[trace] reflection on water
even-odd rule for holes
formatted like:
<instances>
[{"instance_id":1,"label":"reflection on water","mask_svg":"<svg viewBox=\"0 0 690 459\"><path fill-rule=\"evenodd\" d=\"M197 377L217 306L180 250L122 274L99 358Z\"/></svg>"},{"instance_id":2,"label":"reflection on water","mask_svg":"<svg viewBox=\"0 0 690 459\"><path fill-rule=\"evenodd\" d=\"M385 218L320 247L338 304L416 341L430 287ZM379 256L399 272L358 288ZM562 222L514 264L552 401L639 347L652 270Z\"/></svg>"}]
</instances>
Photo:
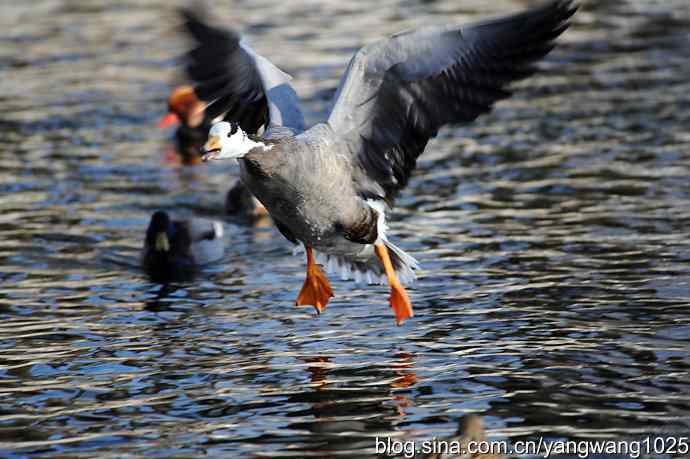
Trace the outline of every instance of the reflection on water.
<instances>
[{"instance_id":1,"label":"reflection on water","mask_svg":"<svg viewBox=\"0 0 690 459\"><path fill-rule=\"evenodd\" d=\"M492 438L628 438L656 432L687 433L690 422L689 352L690 102L690 14L685 1L586 2L559 48L543 63L544 73L521 84L515 96L473 125L444 131L428 150L398 208L392 230L400 245L420 259L424 269L412 297L417 316L400 328L394 328L385 287L356 288L350 283L334 282L335 298L321 317L292 305L305 269L273 227L226 220L226 258L191 283L163 286L149 283L135 263L150 214L160 208L187 215L223 218L224 194L235 180L236 165L185 167L164 162L168 139L156 127L175 73L175 56L185 46L174 27L174 5L161 2L43 1L2 5L0 44L0 372L0 445L3 457L334 457L372 457L376 435L419 440L452 435L462 414L480 413ZM254 47L293 75L310 121L323 118L340 73L355 47L378 36L414 26L469 19L525 7L530 0L402 2L393 0L373 7L367 2L237 2L213 7L219 17L246 30Z\"/></svg>"}]
</instances>

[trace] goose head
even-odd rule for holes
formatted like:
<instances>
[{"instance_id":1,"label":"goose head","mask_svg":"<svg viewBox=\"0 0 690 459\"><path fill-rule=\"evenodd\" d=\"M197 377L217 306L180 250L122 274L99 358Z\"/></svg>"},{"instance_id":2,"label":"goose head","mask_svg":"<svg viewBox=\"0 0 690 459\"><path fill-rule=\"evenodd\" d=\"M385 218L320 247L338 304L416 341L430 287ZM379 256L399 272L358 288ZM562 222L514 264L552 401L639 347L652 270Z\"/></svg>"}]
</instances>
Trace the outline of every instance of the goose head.
<instances>
[{"instance_id":1,"label":"goose head","mask_svg":"<svg viewBox=\"0 0 690 459\"><path fill-rule=\"evenodd\" d=\"M204 154L203 161L237 158L241 158L247 154L251 149L264 145L260 142L253 141L241 128L237 123L224 121L214 124L210 129L208 139L203 149Z\"/></svg>"}]
</instances>

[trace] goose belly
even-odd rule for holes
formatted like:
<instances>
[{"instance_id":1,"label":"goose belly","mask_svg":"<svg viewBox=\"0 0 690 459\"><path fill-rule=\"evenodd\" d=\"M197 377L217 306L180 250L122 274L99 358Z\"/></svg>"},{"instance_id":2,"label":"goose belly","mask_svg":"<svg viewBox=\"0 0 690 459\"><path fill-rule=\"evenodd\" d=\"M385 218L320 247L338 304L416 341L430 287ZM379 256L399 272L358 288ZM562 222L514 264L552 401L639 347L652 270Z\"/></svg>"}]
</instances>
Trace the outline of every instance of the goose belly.
<instances>
[{"instance_id":1,"label":"goose belly","mask_svg":"<svg viewBox=\"0 0 690 459\"><path fill-rule=\"evenodd\" d=\"M246 161L241 162L242 181L262 203L274 219L284 227L298 240L315 248L322 247L324 251L333 250L340 252L354 253L357 248L361 249L361 244L355 244L348 241L343 237L343 222L350 221L359 210L357 206L358 199L352 184L352 179L346 164L339 164L335 156L308 149L299 155L292 155L293 161L282 161L279 167L257 170L255 165Z\"/></svg>"}]
</instances>

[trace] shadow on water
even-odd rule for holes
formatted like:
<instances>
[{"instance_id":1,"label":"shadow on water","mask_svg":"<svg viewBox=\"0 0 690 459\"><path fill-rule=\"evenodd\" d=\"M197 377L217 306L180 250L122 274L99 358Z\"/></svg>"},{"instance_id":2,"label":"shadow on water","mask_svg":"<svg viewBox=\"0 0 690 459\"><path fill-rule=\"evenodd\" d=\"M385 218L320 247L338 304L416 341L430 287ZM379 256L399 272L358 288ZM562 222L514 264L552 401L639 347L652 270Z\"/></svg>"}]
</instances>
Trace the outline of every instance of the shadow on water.
<instances>
[{"instance_id":1,"label":"shadow on water","mask_svg":"<svg viewBox=\"0 0 690 459\"><path fill-rule=\"evenodd\" d=\"M402 327L394 327L385 289L334 281L335 298L321 317L293 303L304 276L304 265L272 226L225 219L226 257L190 281L164 285L149 282L138 263L147 220L156 209L223 220L224 195L237 176L235 164L182 166L166 153L172 139L156 128L172 81L177 83L176 57L185 45L174 27L174 4L158 1L130 4L42 1L3 5L0 26L0 326L0 446L2 457L372 457L375 437L422 440L453 435L459 418L471 412L482 416L491 439L627 439L652 434L686 434L690 421L689 270L690 178L690 13L684 0L585 1L572 27L536 76L518 85L513 96L474 124L445 130L429 147L398 206L391 231L397 242L420 259L423 269L412 295L416 317ZM233 8L215 8L218 18L247 32L253 46L291 74L310 122L324 117L340 74L354 49L384 34L428 24L465 21L531 5L531 1L496 2L397 1L374 9L368 2L235 2Z\"/></svg>"}]
</instances>

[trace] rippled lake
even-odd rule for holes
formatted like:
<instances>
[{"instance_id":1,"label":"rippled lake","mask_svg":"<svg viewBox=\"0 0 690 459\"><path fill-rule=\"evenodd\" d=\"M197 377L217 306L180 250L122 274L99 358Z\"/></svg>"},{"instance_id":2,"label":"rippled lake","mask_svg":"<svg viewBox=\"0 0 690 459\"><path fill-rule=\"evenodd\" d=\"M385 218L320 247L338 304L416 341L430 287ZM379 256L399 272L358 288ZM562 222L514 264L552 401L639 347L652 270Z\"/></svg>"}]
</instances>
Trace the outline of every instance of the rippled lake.
<instances>
[{"instance_id":1,"label":"rippled lake","mask_svg":"<svg viewBox=\"0 0 690 459\"><path fill-rule=\"evenodd\" d=\"M167 161L171 132L156 129L170 87L181 80L175 59L187 46L176 26L174 1L42 1L0 3L0 456L10 458L373 457L375 436L421 440L450 435L462 414L479 413L494 439L621 439L663 432L687 436L690 424L690 9L686 0L586 1L555 51L542 63L542 73L518 85L514 96L470 126L447 129L429 147L398 206L390 234L420 261L423 268L411 296L417 317L396 328L385 288L334 281L335 298L322 316L293 304L304 277L305 263L270 224L252 226L223 217L223 193L236 181L236 165L181 167ZM340 74L355 49L379 36L412 27L470 20L525 8L533 1L426 0L327 2L213 2L215 17L242 30L252 45L292 75L309 122L323 120ZM227 256L192 282L166 286L150 283L137 264L148 218L157 209L224 220Z\"/></svg>"}]
</instances>

